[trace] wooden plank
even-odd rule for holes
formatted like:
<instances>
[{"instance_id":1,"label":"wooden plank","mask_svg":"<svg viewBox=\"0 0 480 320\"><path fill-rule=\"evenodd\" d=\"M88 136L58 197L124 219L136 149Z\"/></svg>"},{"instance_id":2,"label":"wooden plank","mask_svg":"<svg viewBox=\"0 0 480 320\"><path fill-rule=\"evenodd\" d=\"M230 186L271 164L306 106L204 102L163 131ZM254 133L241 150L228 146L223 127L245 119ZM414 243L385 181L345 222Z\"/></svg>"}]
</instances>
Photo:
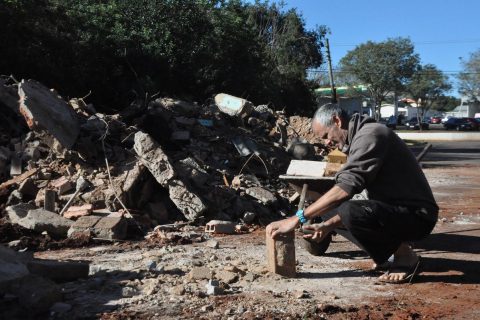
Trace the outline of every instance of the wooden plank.
<instances>
[{"instance_id":1,"label":"wooden plank","mask_svg":"<svg viewBox=\"0 0 480 320\"><path fill-rule=\"evenodd\" d=\"M32 169L27 171L22 174L15 177L1 184L0 185L0 191L9 187L13 185L18 184L22 182L29 177L35 174L38 170L38 168L34 168Z\"/></svg>"}]
</instances>

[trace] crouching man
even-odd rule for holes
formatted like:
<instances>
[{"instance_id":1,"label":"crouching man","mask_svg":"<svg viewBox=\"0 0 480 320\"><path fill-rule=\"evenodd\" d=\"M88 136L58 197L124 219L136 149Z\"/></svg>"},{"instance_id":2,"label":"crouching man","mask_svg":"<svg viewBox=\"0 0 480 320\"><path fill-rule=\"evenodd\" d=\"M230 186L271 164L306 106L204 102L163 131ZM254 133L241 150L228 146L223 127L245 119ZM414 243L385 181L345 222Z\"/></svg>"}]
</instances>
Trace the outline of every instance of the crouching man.
<instances>
[{"instance_id":1,"label":"crouching man","mask_svg":"<svg viewBox=\"0 0 480 320\"><path fill-rule=\"evenodd\" d=\"M301 210L294 216L283 220L274 222L267 226L267 233L274 238L279 234L289 232L312 218L321 217L323 223L303 227L314 231L313 235L304 235L317 243L334 230L360 247L372 258L377 268L384 266L388 271L379 278L380 281L395 283L410 281L418 269L420 260L408 243L426 237L433 229L438 217L438 208L429 185L421 169L414 156L403 141L391 130L384 125L376 123L373 119L356 114L350 120L337 104L327 104L317 110L312 121L312 128L315 134L322 138L338 144L348 156L347 162L335 177L336 184L326 193L303 211ZM364 189L368 191L369 200L348 200ZM394 258L392 263L387 262L392 254Z\"/></svg>"}]
</instances>

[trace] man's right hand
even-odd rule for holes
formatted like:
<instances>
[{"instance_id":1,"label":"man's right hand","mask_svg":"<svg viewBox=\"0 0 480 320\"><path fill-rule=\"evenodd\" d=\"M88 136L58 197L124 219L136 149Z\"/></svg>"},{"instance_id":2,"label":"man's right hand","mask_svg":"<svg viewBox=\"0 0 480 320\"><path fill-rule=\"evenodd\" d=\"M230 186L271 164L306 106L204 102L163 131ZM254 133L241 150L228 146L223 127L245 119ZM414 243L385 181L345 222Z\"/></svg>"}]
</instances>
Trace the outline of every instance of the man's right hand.
<instances>
[{"instance_id":1,"label":"man's right hand","mask_svg":"<svg viewBox=\"0 0 480 320\"><path fill-rule=\"evenodd\" d=\"M319 243L331 232L330 228L323 223L318 223L320 224L303 225L302 229L314 232L312 233L303 235L303 238L308 240L312 240L315 242Z\"/></svg>"}]
</instances>

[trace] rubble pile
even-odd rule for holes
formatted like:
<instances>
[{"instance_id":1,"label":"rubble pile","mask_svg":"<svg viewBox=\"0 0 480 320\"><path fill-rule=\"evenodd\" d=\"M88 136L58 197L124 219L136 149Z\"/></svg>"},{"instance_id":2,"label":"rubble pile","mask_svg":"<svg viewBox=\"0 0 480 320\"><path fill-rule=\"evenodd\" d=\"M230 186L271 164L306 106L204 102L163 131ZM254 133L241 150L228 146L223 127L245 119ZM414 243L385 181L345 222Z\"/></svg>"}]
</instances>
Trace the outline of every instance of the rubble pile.
<instances>
[{"instance_id":1,"label":"rubble pile","mask_svg":"<svg viewBox=\"0 0 480 320\"><path fill-rule=\"evenodd\" d=\"M293 192L277 177L285 171L291 159L319 159L323 151L295 133L306 134L309 129L302 128L305 123L293 117L289 121L283 112L275 112L265 105L255 106L249 101L226 94L218 94L213 101L203 105L170 98L159 98L152 101L136 101L115 115L96 112L95 107L79 97L66 101L56 92L33 80L16 83L3 80L0 84L0 111L7 116L2 119L0 138L0 195L4 220L57 239L87 236L100 239L124 239L133 234L143 234L156 226L182 220L203 225L213 219L236 222L244 225L255 223L264 224L289 210L289 198ZM294 129L288 125L292 120L295 124Z\"/></svg>"}]
</instances>

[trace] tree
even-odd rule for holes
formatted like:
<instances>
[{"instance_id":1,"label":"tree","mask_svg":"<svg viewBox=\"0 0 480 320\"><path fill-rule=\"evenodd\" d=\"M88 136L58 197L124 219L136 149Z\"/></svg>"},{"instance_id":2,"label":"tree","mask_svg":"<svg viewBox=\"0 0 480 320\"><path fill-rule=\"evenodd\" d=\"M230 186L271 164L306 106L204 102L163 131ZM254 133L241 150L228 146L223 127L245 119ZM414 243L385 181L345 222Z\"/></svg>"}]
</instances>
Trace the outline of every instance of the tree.
<instances>
[{"instance_id":1,"label":"tree","mask_svg":"<svg viewBox=\"0 0 480 320\"><path fill-rule=\"evenodd\" d=\"M430 64L418 65L412 77L407 86L406 91L417 103L417 107L421 111L417 115L421 120L431 107L433 103L441 97L452 88L447 76L434 65Z\"/></svg>"},{"instance_id":2,"label":"tree","mask_svg":"<svg viewBox=\"0 0 480 320\"><path fill-rule=\"evenodd\" d=\"M472 101L476 102L480 101L480 49L470 55L469 59L466 61L462 59L462 63L464 71L459 73L458 77L459 81L459 93L465 96Z\"/></svg>"},{"instance_id":3,"label":"tree","mask_svg":"<svg viewBox=\"0 0 480 320\"><path fill-rule=\"evenodd\" d=\"M434 101L431 107L431 109L444 112L452 111L454 108L460 105L461 101L459 98L452 96L440 96L439 98Z\"/></svg>"},{"instance_id":4,"label":"tree","mask_svg":"<svg viewBox=\"0 0 480 320\"><path fill-rule=\"evenodd\" d=\"M414 45L408 38L395 38L380 42L375 42L369 41L348 52L340 61L341 68L341 72L353 75L360 83L368 86L369 94L375 108L376 119L380 118L380 108L382 103L389 93L403 91L406 84L413 74L419 61L419 56L414 51Z\"/></svg>"}]
</instances>

